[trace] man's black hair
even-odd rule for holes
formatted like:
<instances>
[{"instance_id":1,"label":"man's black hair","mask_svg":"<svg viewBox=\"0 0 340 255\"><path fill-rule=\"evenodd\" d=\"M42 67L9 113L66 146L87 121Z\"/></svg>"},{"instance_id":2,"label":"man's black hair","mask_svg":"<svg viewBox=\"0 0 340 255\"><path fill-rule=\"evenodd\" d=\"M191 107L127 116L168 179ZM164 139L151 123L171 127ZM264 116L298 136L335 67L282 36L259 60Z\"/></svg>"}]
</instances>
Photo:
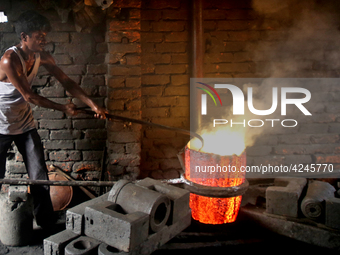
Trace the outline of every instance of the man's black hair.
<instances>
[{"instance_id":1,"label":"man's black hair","mask_svg":"<svg viewBox=\"0 0 340 255\"><path fill-rule=\"evenodd\" d=\"M51 30L51 26L49 20L44 16L32 10L30 10L21 14L15 24L15 30L18 37L21 38L21 33L23 32L30 36L31 38L32 32L39 31L50 32Z\"/></svg>"}]
</instances>

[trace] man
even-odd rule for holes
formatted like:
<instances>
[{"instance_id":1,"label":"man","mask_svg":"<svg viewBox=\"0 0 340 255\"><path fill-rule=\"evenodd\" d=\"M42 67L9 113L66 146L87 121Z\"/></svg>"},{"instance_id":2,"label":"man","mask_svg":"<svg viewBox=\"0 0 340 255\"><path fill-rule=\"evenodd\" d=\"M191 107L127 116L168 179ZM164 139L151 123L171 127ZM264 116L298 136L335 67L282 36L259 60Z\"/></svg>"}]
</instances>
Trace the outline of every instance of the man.
<instances>
[{"instance_id":1,"label":"man","mask_svg":"<svg viewBox=\"0 0 340 255\"><path fill-rule=\"evenodd\" d=\"M31 84L37 73L39 66L44 66L49 73L53 75L72 96L77 97L86 104L96 113L94 117L101 118L105 118L106 110L95 103L87 96L85 92L58 67L50 54L44 51L44 47L46 43L45 36L51 29L49 21L43 16L33 11L27 11L20 16L15 24L16 32L20 39L20 43L8 49L4 54L0 62L0 178L3 178L5 174L6 156L8 150L13 140L22 156L30 179L37 180L47 180L48 178L43 149L40 138L35 127L31 108L29 103L48 108L62 111L68 115L73 116L77 114L76 106L72 103L64 104L59 104L52 101L33 92L31 88ZM34 201L34 212L37 224L46 229L53 224L53 210L48 186L31 186L31 191Z\"/></svg>"}]
</instances>

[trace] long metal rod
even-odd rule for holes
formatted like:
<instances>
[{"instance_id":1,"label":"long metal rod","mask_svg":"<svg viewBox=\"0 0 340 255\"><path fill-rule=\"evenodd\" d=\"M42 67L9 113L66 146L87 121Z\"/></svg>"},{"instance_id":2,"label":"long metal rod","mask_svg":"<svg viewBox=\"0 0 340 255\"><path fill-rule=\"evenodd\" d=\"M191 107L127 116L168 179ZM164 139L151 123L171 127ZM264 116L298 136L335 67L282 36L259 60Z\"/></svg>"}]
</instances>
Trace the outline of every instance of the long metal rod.
<instances>
[{"instance_id":1,"label":"long metal rod","mask_svg":"<svg viewBox=\"0 0 340 255\"><path fill-rule=\"evenodd\" d=\"M0 179L0 184L21 185L41 185L62 186L98 186L96 187L105 186L112 186L117 182L115 181L59 181L39 180L21 179L17 179L13 178L14 179Z\"/></svg>"},{"instance_id":2,"label":"long metal rod","mask_svg":"<svg viewBox=\"0 0 340 255\"><path fill-rule=\"evenodd\" d=\"M164 129L175 131L179 133L185 134L194 137L198 138L201 142L203 148L204 143L203 138L198 134L194 132L188 130L172 127L154 123L149 122L141 120L125 117L120 116L111 114L106 114L106 117L111 120L115 119L139 124L151 126L159 128ZM94 115L95 113L94 111L83 109L85 108L77 108L77 111L81 113L89 114L90 115Z\"/></svg>"}]
</instances>

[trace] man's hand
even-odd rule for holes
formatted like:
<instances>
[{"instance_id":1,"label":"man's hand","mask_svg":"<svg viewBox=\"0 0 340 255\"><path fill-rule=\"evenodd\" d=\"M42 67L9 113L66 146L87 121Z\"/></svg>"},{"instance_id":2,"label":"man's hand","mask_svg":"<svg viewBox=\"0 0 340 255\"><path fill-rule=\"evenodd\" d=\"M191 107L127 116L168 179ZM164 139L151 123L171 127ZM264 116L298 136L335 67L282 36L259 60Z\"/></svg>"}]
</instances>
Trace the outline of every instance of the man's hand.
<instances>
[{"instance_id":1,"label":"man's hand","mask_svg":"<svg viewBox=\"0 0 340 255\"><path fill-rule=\"evenodd\" d=\"M76 116L78 113L76 109L76 105L73 104L73 103L69 103L64 105L64 109L63 112L65 113L69 116Z\"/></svg>"},{"instance_id":2,"label":"man's hand","mask_svg":"<svg viewBox=\"0 0 340 255\"><path fill-rule=\"evenodd\" d=\"M93 106L95 107L92 107L92 110L95 112L97 113L93 116L96 118L102 119L106 119L106 115L108 112L105 108L97 106Z\"/></svg>"}]
</instances>

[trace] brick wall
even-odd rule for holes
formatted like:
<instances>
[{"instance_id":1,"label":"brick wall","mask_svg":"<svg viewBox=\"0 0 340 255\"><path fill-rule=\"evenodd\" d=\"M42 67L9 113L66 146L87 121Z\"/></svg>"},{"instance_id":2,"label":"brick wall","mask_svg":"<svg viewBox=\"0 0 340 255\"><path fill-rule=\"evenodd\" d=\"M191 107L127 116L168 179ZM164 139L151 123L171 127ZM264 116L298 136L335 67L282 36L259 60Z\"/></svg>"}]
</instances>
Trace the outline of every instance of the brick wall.
<instances>
[{"instance_id":1,"label":"brick wall","mask_svg":"<svg viewBox=\"0 0 340 255\"><path fill-rule=\"evenodd\" d=\"M45 48L50 51L57 64L67 75L78 83L99 105L104 106L104 101L107 96L105 78L107 67L105 61L107 50L105 39L105 24L97 28L92 34L76 32L75 23L70 18L67 23L62 22L57 12L53 9L44 10L38 3L30 1L2 1L1 6L3 5L10 22L0 24L0 47L2 53L10 46L18 44L19 40L14 32L12 21L16 19L20 13L18 10L26 10L32 8L40 12L51 20L52 30L48 35L47 40L53 42ZM101 167L101 161L107 138L106 121L94 119L84 115L79 115L75 117L68 117L62 112L50 110L32 105L37 128L45 148L45 157L47 165L53 164L71 173L73 177L82 179L98 179ZM79 107L86 106L78 100L71 98L55 78L51 76L41 67L33 86L33 90L53 101L64 104L71 100ZM18 177L26 173L22 158L14 145L9 154L7 165L8 174Z\"/></svg>"},{"instance_id":2,"label":"brick wall","mask_svg":"<svg viewBox=\"0 0 340 255\"><path fill-rule=\"evenodd\" d=\"M151 122L185 129L189 129L189 65L189 1L143 1L142 20L142 119ZM189 139L188 137L171 131L147 127L143 127L142 154L142 172L144 176L149 175L155 178L174 178L179 176L177 171L181 168L176 154L185 146Z\"/></svg>"},{"instance_id":3,"label":"brick wall","mask_svg":"<svg viewBox=\"0 0 340 255\"><path fill-rule=\"evenodd\" d=\"M120 9L118 14L107 18L107 34L106 39L109 51L107 55L108 73L107 79L108 91L108 109L110 113L130 118L141 119L141 45L140 41L141 25L140 15L141 1L137 0L133 1L116 1L115 6ZM140 171L139 172L141 145L140 143L141 137L141 126L136 124L110 121L108 124L108 147L109 159L108 170L110 181L125 176L125 178L138 178Z\"/></svg>"},{"instance_id":4,"label":"brick wall","mask_svg":"<svg viewBox=\"0 0 340 255\"><path fill-rule=\"evenodd\" d=\"M283 2L274 6L268 1L205 1L204 23L206 42L205 67L205 77L247 77L251 78L262 77L294 77L309 78L318 77L322 78L339 77L339 29L339 8L334 0L321 4L316 1L306 1L302 2L292 1ZM267 163L276 164L288 164L333 163L335 168L339 168L339 107L339 88L329 86L324 88L320 87L312 92L312 96L319 96L318 100L322 105L313 116L313 123L302 121L299 128L293 131L280 129L275 132L266 132L259 136L253 146L247 148L247 159L248 165L258 165Z\"/></svg>"},{"instance_id":5,"label":"brick wall","mask_svg":"<svg viewBox=\"0 0 340 255\"><path fill-rule=\"evenodd\" d=\"M204 1L204 42L205 46L204 67L204 77L247 77L251 78L262 77L338 77L339 10L335 1L320 5L315 1L305 1L301 3L290 1L272 6L269 1L221 1ZM143 119L162 124L184 128L189 128L188 115L190 36L190 1L143 1L142 20L142 113ZM279 164L300 163L330 163L339 164L339 139L338 130L339 112L337 108L339 95L338 88L331 91L318 91L323 93L325 107L319 111L314 123L303 123L297 132L282 131L267 133L258 137L255 144L247 149L248 164L253 165L267 162ZM176 177L180 168L176 155L189 139L173 132L144 128L142 144L142 172L156 178L169 178ZM312 20L316 20L316 25L312 26Z\"/></svg>"},{"instance_id":6,"label":"brick wall","mask_svg":"<svg viewBox=\"0 0 340 255\"><path fill-rule=\"evenodd\" d=\"M106 13L105 26L97 26L92 33L78 33L71 18L67 23L62 23L56 11L52 9L44 10L34 1L22 1L2 1L10 19L14 20L18 14L13 10L32 8L38 9L52 20L53 30L48 37L55 42L50 49L58 64L103 106L106 97L106 106L111 113L181 128L189 129L189 117L190 39L190 1L168 0L157 1L153 0L115 1L113 7ZM250 0L241 1L231 0L225 1L204 1L204 77L339 77L339 30L338 7L333 1L320 5L315 1L288 1L288 5L270 5L270 1ZM35 116L46 150L47 164L53 163L78 176L79 170L85 170L90 178L97 177L104 146L108 144L108 163L107 168L110 179L143 177L166 178L178 177L180 166L176 155L190 138L173 132L130 123L98 121L81 115L74 118L67 118L62 113L36 108ZM304 123L298 133L268 133L258 138L253 146L247 149L248 164L257 164L261 161L281 163L299 162L304 163L330 162L339 164L339 89L333 86L333 91L323 91L322 98L330 103L320 109L314 123ZM43 95L58 102L67 102L68 96L58 83L41 69L34 88ZM2 51L17 41L11 22L0 25L1 38L0 43ZM24 172L20 157L13 148L9 157L9 167L15 174ZM311 20L316 21L312 27Z\"/></svg>"}]
</instances>

